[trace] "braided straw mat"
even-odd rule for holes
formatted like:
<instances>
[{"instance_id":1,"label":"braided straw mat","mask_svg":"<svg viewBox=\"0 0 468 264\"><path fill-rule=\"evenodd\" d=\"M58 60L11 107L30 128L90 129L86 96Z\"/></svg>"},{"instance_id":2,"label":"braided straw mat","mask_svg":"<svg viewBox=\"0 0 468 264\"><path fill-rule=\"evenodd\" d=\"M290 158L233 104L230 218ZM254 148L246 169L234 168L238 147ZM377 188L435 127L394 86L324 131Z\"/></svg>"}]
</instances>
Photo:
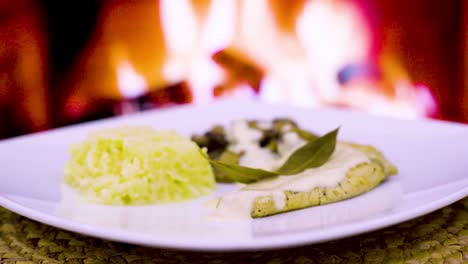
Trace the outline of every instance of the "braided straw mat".
<instances>
[{"instance_id":1,"label":"braided straw mat","mask_svg":"<svg viewBox=\"0 0 468 264\"><path fill-rule=\"evenodd\" d=\"M156 249L105 241L60 230L25 218L0 207L0 264L55 263L168 263L468 263L468 198L465 199L428 215L385 229L362 235L331 242L295 248L267 251L224 253L193 252L163 249Z\"/></svg>"}]
</instances>

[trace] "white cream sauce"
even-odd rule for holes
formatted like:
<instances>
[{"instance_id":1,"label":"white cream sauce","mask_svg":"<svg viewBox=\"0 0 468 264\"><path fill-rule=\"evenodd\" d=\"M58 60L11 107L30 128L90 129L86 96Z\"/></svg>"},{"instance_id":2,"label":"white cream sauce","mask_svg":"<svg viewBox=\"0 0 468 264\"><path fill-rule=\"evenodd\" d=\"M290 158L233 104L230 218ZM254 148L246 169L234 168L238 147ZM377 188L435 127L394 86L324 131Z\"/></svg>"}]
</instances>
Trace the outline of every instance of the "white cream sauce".
<instances>
[{"instance_id":1,"label":"white cream sauce","mask_svg":"<svg viewBox=\"0 0 468 264\"><path fill-rule=\"evenodd\" d=\"M338 143L333 154L325 164L317 168L308 169L298 174L286 176L280 176L276 178L269 179L246 185L242 190L277 190L277 189L293 191L309 191L316 187L335 187L340 181L344 179L349 170L359 164L365 162L369 162L368 156L364 153L348 145L342 143Z\"/></svg>"},{"instance_id":2,"label":"white cream sauce","mask_svg":"<svg viewBox=\"0 0 468 264\"><path fill-rule=\"evenodd\" d=\"M348 145L339 142L336 146L335 151L327 162L320 167L306 170L296 175L282 176L244 185L238 190L229 193L220 198L212 215L217 218L242 219L246 219L250 218L254 200L259 197L266 196L272 196L276 209L280 210L284 208L286 204L284 191L299 191L306 192L311 190L316 187L334 187L345 178L348 171L360 163L369 162L368 156L364 153ZM241 165L267 169L272 170L284 162L298 147L302 146L305 142L294 133L288 133L283 137L283 142L279 147L280 156L273 156L271 152L260 148L253 138L258 139L253 131L258 132L242 125L243 122L237 122L231 135L237 138L235 147L243 148L247 153L253 150L253 154L244 155ZM266 158L267 154L271 157Z\"/></svg>"},{"instance_id":3,"label":"white cream sauce","mask_svg":"<svg viewBox=\"0 0 468 264\"><path fill-rule=\"evenodd\" d=\"M231 129L227 131L227 137L230 142L233 142L229 146L229 150L237 153L242 152L244 153L240 159L239 164L243 166L265 169L270 169L275 166L277 161L278 157L272 153L266 148L261 148L258 143L262 136L262 132L258 130L250 128L247 122L243 121L234 121L231 126Z\"/></svg>"}]
</instances>

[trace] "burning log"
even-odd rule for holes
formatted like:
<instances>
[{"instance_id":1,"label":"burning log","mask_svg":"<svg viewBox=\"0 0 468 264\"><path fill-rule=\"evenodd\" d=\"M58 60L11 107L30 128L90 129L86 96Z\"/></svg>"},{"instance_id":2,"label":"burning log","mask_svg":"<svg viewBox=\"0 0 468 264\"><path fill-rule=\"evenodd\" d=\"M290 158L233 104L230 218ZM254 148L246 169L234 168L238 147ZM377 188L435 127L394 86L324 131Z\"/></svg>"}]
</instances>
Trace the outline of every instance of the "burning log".
<instances>
[{"instance_id":1,"label":"burning log","mask_svg":"<svg viewBox=\"0 0 468 264\"><path fill-rule=\"evenodd\" d=\"M212 59L226 71L227 75L227 79L225 83L216 87L214 91L215 96L219 96L232 89L236 88L237 84L244 82L248 84L257 95L260 91L260 85L264 75L264 70L258 65L245 55L238 51L231 48L227 48L219 51L212 55Z\"/></svg>"},{"instance_id":2,"label":"burning log","mask_svg":"<svg viewBox=\"0 0 468 264\"><path fill-rule=\"evenodd\" d=\"M166 87L152 90L138 97L132 98L125 98L119 101L114 101L114 115L125 115L151 109L157 108L164 107L175 104L184 104L192 102L193 97L192 92L189 86L186 82L181 82L173 84Z\"/></svg>"},{"instance_id":3,"label":"burning log","mask_svg":"<svg viewBox=\"0 0 468 264\"><path fill-rule=\"evenodd\" d=\"M144 109L149 109L164 106L171 104L184 104L192 102L193 99L192 92L187 82L181 82L172 84L167 87L161 89L157 89L139 98L140 103Z\"/></svg>"}]
</instances>

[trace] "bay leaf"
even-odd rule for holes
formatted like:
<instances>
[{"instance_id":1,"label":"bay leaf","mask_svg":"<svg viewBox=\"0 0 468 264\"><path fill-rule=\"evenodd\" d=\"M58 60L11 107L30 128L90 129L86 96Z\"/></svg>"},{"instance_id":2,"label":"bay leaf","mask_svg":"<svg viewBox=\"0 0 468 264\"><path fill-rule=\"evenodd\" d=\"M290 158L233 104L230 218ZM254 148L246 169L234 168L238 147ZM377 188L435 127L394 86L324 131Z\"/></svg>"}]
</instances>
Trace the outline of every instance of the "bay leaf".
<instances>
[{"instance_id":1,"label":"bay leaf","mask_svg":"<svg viewBox=\"0 0 468 264\"><path fill-rule=\"evenodd\" d=\"M277 172L272 172L260 169L252 168L247 167L238 165L225 163L219 161L209 160L210 164L217 170L222 173L224 177L236 182L245 183L250 183L258 181L267 178L278 176Z\"/></svg>"},{"instance_id":2,"label":"bay leaf","mask_svg":"<svg viewBox=\"0 0 468 264\"><path fill-rule=\"evenodd\" d=\"M307 169L319 167L329 160L335 149L336 145L336 140L339 128L336 129L317 139L304 145L295 151L287 160L277 171L278 174L283 175L291 175L299 173Z\"/></svg>"}]
</instances>

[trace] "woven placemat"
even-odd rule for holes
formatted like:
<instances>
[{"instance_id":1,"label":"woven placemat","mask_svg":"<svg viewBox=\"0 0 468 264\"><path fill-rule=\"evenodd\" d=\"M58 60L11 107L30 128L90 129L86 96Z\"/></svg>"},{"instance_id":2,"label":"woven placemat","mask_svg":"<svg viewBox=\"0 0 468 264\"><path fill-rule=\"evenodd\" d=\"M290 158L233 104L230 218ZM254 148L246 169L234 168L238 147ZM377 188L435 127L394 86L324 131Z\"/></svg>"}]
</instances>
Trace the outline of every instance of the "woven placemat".
<instances>
[{"instance_id":1,"label":"woven placemat","mask_svg":"<svg viewBox=\"0 0 468 264\"><path fill-rule=\"evenodd\" d=\"M25 218L0 207L0 263L14 263L18 264L35 263L147 263L468 263L468 198L465 199L428 215L419 218L396 226L362 235L331 242L295 248L267 251L228 253L206 253L150 248L106 241L64 231Z\"/></svg>"}]
</instances>

